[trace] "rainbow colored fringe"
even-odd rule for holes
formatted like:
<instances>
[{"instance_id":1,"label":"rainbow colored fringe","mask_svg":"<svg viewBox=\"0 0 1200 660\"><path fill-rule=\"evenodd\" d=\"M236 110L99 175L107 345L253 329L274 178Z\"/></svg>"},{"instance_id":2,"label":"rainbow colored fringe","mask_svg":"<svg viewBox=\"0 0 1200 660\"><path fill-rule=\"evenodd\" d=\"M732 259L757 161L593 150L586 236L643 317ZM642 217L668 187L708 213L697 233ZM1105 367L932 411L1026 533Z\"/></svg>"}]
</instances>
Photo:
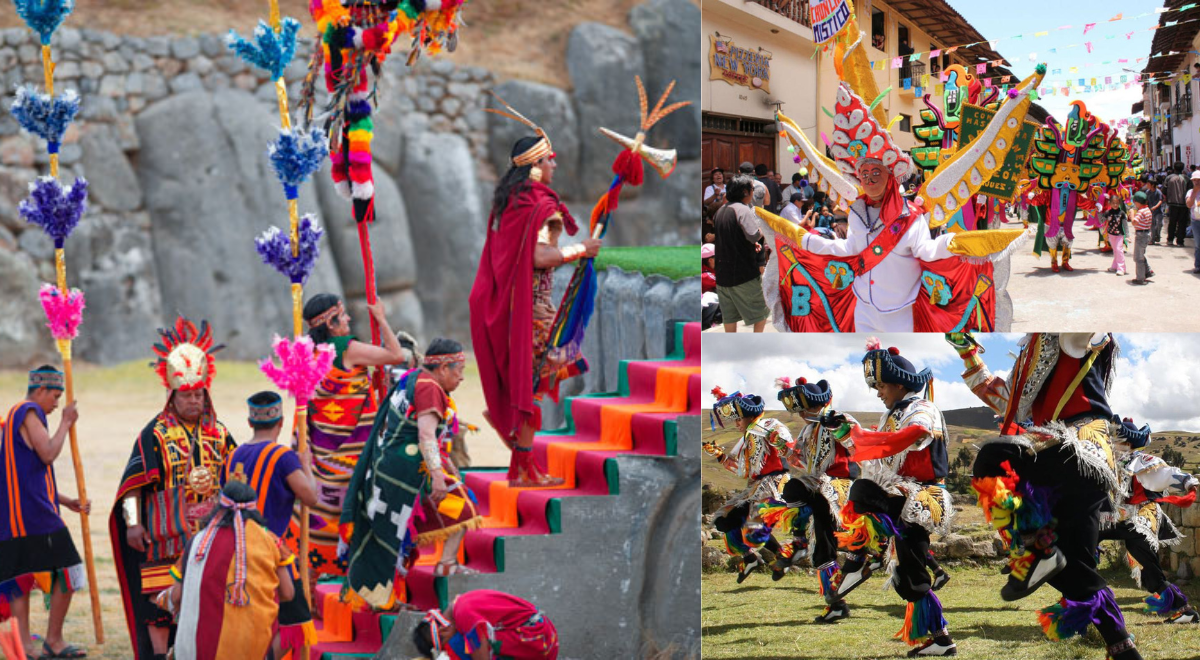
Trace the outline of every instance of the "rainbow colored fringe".
<instances>
[{"instance_id":1,"label":"rainbow colored fringe","mask_svg":"<svg viewBox=\"0 0 1200 660\"><path fill-rule=\"evenodd\" d=\"M1166 587L1161 593L1148 596L1144 599L1147 613L1164 616L1173 614L1177 611L1185 608L1188 604L1188 599L1179 589L1176 585L1168 582Z\"/></svg>"},{"instance_id":2,"label":"rainbow colored fringe","mask_svg":"<svg viewBox=\"0 0 1200 660\"><path fill-rule=\"evenodd\" d=\"M910 645L918 645L928 638L944 630L948 622L944 619L942 605L934 593L930 591L918 601L908 603L903 626L893 637L897 639L901 639Z\"/></svg>"},{"instance_id":3,"label":"rainbow colored fringe","mask_svg":"<svg viewBox=\"0 0 1200 660\"><path fill-rule=\"evenodd\" d=\"M823 596L828 593L834 593L836 590L835 585L840 582L841 574L840 568L836 561L832 561L818 569L819 584L819 594Z\"/></svg>"},{"instance_id":4,"label":"rainbow colored fringe","mask_svg":"<svg viewBox=\"0 0 1200 660\"><path fill-rule=\"evenodd\" d=\"M886 547L886 541L897 533L896 525L887 514L860 514L855 511L852 501L847 503L842 510L842 518L845 532L835 532L839 547L850 552L866 551L871 554L882 554Z\"/></svg>"},{"instance_id":5,"label":"rainbow colored fringe","mask_svg":"<svg viewBox=\"0 0 1200 660\"><path fill-rule=\"evenodd\" d=\"M1105 618L1124 627L1124 620L1112 593L1108 588L1104 588L1087 601L1072 601L1062 597L1058 603L1037 612L1038 619L1046 637L1052 641L1061 641L1085 632L1089 624L1099 624Z\"/></svg>"},{"instance_id":6,"label":"rainbow colored fringe","mask_svg":"<svg viewBox=\"0 0 1200 660\"><path fill-rule=\"evenodd\" d=\"M753 549L760 547L767 542L771 535L771 529L768 525L755 530L751 530L744 528L725 532L726 550L732 556L742 556L748 553Z\"/></svg>"},{"instance_id":7,"label":"rainbow colored fringe","mask_svg":"<svg viewBox=\"0 0 1200 660\"><path fill-rule=\"evenodd\" d=\"M973 491L986 519L997 532L1008 548L1012 549L1015 541L1021 533L1031 533L1051 525L1053 521L1051 510L1051 493L1048 489L1034 486L1021 480L1007 460L1000 464L1005 471L1005 476L973 478L971 483Z\"/></svg>"},{"instance_id":8,"label":"rainbow colored fringe","mask_svg":"<svg viewBox=\"0 0 1200 660\"><path fill-rule=\"evenodd\" d=\"M807 505L791 506L773 501L759 506L758 517L766 524L773 528L790 530L794 537L802 537L806 535L809 522L812 515L812 509Z\"/></svg>"}]
</instances>

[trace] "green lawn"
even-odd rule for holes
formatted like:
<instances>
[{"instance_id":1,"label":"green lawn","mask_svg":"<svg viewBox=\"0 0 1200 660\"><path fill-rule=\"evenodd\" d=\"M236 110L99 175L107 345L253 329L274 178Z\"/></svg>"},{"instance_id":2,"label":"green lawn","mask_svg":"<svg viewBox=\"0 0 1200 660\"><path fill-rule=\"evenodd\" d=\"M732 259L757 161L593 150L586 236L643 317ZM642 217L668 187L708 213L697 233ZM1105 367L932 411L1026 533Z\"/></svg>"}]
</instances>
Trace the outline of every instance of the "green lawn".
<instances>
[{"instance_id":1,"label":"green lawn","mask_svg":"<svg viewBox=\"0 0 1200 660\"><path fill-rule=\"evenodd\" d=\"M808 569L790 573L778 582L772 582L769 573L757 572L739 586L733 573L708 573L702 577L702 613L703 657L708 658L903 658L910 647L891 636L901 628L906 604L892 590L882 591L883 580L876 575L848 596L852 617L835 625L818 625L811 620L823 611L824 601L817 593L817 577ZM1052 643L1044 639L1034 610L1052 604L1059 594L1047 585L1022 602L1006 603L998 595L1004 579L997 566L947 567L953 578L938 594L960 657L1015 660L1061 660L1079 658L1099 660L1105 658L1104 644L1093 628L1086 637ZM1159 618L1142 613L1144 592L1138 590L1126 570L1114 569L1104 571L1142 655L1148 660L1194 660L1200 657L1200 626L1165 626ZM1194 603L1200 598L1200 590L1194 585L1181 587Z\"/></svg>"},{"instance_id":2,"label":"green lawn","mask_svg":"<svg viewBox=\"0 0 1200 660\"><path fill-rule=\"evenodd\" d=\"M603 270L611 266L617 267L627 272L640 272L644 275L657 274L676 280L697 276L701 274L700 246L670 246L668 247L606 247L601 250L595 261L596 270Z\"/></svg>"}]
</instances>

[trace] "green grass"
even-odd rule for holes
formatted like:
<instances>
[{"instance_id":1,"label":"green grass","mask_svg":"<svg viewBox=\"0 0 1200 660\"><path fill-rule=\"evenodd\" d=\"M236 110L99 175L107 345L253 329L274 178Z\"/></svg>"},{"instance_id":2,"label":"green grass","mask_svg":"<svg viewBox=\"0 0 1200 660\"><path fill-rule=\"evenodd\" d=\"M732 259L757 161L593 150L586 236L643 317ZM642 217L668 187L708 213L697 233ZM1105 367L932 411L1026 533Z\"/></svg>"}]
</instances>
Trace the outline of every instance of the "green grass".
<instances>
[{"instance_id":1,"label":"green grass","mask_svg":"<svg viewBox=\"0 0 1200 660\"><path fill-rule=\"evenodd\" d=\"M657 274L676 280L697 276L701 274L700 246L670 246L668 247L604 247L595 261L596 270L603 270L609 267L617 267L627 272L639 272L645 275Z\"/></svg>"},{"instance_id":2,"label":"green grass","mask_svg":"<svg viewBox=\"0 0 1200 660\"><path fill-rule=\"evenodd\" d=\"M835 625L814 624L812 619L821 613L825 602L817 593L817 579L811 569L791 572L778 582L772 582L768 573L758 572L737 586L735 573L712 573L702 576L702 618L703 654L705 658L848 658L892 658L905 656L910 647L891 636L901 628L906 603L892 591L882 591L883 580L875 576L848 596L852 617ZM998 572L998 565L972 568L946 567L953 578L939 593L951 634L958 646L959 657L1013 660L1062 660L1080 658L1099 660L1105 657L1103 642L1093 628L1087 636L1062 642L1045 641L1034 610L1054 603L1059 593L1047 586L1022 601L1007 604L998 597L1004 578ZM1142 613L1144 592L1138 589L1125 569L1104 570L1143 658L1165 660L1188 660L1200 657L1200 626L1165 626L1158 617ZM1200 588L1194 585L1181 587L1194 603L1200 598Z\"/></svg>"}]
</instances>

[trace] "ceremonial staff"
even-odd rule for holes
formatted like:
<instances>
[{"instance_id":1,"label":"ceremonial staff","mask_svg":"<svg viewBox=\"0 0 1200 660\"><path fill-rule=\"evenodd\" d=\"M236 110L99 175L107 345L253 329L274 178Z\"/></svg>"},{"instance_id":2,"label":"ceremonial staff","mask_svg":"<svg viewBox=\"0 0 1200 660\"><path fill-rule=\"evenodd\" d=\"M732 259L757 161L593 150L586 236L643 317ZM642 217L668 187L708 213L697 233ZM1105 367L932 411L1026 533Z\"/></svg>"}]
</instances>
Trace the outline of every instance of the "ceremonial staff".
<instances>
[{"instance_id":1,"label":"ceremonial staff","mask_svg":"<svg viewBox=\"0 0 1200 660\"><path fill-rule=\"evenodd\" d=\"M58 181L58 151L63 135L79 109L79 96L73 89L55 97L53 75L55 66L50 45L54 32L74 7L72 0L13 0L18 14L40 36L45 92L39 94L33 86L20 87L11 109L14 117L24 129L45 139L48 145L50 174L30 184L30 197L19 205L19 211L27 221L42 228L54 242L57 286L45 284L39 294L62 360L65 377L65 398L68 406L74 402L74 392L71 343L77 335L85 300L81 290L67 288L64 245L86 208L87 182L79 177L72 186L64 189ZM95 638L98 645L104 641L88 514L81 511L80 519ZM88 502L84 473L78 445L76 426L69 428L69 442L79 501Z\"/></svg>"}]
</instances>

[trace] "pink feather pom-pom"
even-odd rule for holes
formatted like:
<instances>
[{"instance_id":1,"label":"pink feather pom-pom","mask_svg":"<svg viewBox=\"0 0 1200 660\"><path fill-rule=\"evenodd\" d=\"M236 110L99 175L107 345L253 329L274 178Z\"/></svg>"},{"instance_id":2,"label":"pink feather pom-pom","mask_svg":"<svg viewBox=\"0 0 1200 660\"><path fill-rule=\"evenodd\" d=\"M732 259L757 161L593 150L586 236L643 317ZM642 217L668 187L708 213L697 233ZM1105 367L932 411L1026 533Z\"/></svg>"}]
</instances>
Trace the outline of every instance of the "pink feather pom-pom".
<instances>
[{"instance_id":1,"label":"pink feather pom-pom","mask_svg":"<svg viewBox=\"0 0 1200 660\"><path fill-rule=\"evenodd\" d=\"M775 379L775 387L782 390L791 387L791 382L790 377L780 377Z\"/></svg>"},{"instance_id":2,"label":"pink feather pom-pom","mask_svg":"<svg viewBox=\"0 0 1200 660\"><path fill-rule=\"evenodd\" d=\"M260 361L260 369L276 386L286 391L300 405L306 405L320 382L331 369L335 356L333 346L325 344L315 347L311 338L304 335L295 341L276 336L273 342L273 348L279 364L270 359Z\"/></svg>"},{"instance_id":3,"label":"pink feather pom-pom","mask_svg":"<svg viewBox=\"0 0 1200 660\"><path fill-rule=\"evenodd\" d=\"M56 340L72 340L77 336L79 326L82 320L82 312L85 306L85 298L83 292L78 289L72 289L64 296L61 290L55 286L47 283L42 286L39 291L39 297L48 320L47 326Z\"/></svg>"},{"instance_id":4,"label":"pink feather pom-pom","mask_svg":"<svg viewBox=\"0 0 1200 660\"><path fill-rule=\"evenodd\" d=\"M801 156L796 154L793 158L794 163L799 164L801 161Z\"/></svg>"},{"instance_id":5,"label":"pink feather pom-pom","mask_svg":"<svg viewBox=\"0 0 1200 660\"><path fill-rule=\"evenodd\" d=\"M881 349L882 345L880 341L877 337L870 337L866 343L866 350L869 351Z\"/></svg>"}]
</instances>

